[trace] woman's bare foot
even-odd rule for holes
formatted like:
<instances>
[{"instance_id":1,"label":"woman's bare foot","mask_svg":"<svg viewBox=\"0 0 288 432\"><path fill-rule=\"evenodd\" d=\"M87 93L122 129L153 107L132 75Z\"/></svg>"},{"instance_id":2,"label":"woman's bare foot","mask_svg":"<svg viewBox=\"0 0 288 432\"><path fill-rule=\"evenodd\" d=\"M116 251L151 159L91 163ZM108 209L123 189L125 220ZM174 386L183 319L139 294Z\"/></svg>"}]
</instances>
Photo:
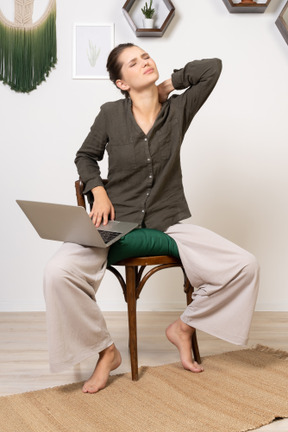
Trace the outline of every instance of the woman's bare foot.
<instances>
[{"instance_id":1,"label":"woman's bare foot","mask_svg":"<svg viewBox=\"0 0 288 432\"><path fill-rule=\"evenodd\" d=\"M105 388L110 372L120 366L122 360L120 353L114 344L99 353L99 358L94 371L90 378L84 383L82 390L85 393L95 393L104 388Z\"/></svg>"},{"instance_id":2,"label":"woman's bare foot","mask_svg":"<svg viewBox=\"0 0 288 432\"><path fill-rule=\"evenodd\" d=\"M193 360L192 355L192 343L191 338L195 329L185 324L180 318L166 328L166 335L169 341L174 344L177 348L179 352L181 362L184 368L193 372L198 373L204 371L203 367Z\"/></svg>"}]
</instances>

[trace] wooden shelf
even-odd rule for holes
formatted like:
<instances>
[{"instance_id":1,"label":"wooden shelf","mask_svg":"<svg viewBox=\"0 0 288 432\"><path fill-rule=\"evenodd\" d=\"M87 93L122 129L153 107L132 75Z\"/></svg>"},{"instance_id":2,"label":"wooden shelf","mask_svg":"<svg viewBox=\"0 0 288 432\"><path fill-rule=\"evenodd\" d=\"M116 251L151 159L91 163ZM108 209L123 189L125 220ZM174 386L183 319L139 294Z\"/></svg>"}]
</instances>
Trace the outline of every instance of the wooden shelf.
<instances>
[{"instance_id":1,"label":"wooden shelf","mask_svg":"<svg viewBox=\"0 0 288 432\"><path fill-rule=\"evenodd\" d=\"M166 6L167 10L167 16L164 17L161 25L156 28L152 28L150 29L138 27L131 15L131 10L134 4L138 0L127 0L122 9L124 15L130 26L138 38L139 37L162 37L174 16L175 14L175 8L170 0L160 0Z\"/></svg>"},{"instance_id":2,"label":"wooden shelf","mask_svg":"<svg viewBox=\"0 0 288 432\"><path fill-rule=\"evenodd\" d=\"M224 3L230 13L264 13L271 0L268 0L264 3L256 3L255 1L251 1L247 0L240 3L234 3L233 0L223 0Z\"/></svg>"},{"instance_id":3,"label":"wooden shelf","mask_svg":"<svg viewBox=\"0 0 288 432\"><path fill-rule=\"evenodd\" d=\"M288 44L288 0L286 4L287 5L285 5L275 23L287 44Z\"/></svg>"}]
</instances>

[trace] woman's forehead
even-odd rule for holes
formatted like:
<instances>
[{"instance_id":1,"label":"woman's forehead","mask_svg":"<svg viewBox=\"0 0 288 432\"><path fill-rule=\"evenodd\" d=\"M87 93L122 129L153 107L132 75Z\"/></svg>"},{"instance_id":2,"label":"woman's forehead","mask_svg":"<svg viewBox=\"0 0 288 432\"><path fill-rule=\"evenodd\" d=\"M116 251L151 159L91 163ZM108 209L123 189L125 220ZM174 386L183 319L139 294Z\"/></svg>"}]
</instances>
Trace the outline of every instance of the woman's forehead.
<instances>
[{"instance_id":1,"label":"woman's forehead","mask_svg":"<svg viewBox=\"0 0 288 432\"><path fill-rule=\"evenodd\" d=\"M134 47L128 47L120 54L119 59L121 62L122 63L128 63L133 59L142 55L142 54L146 52L141 48L137 46L132 46Z\"/></svg>"}]
</instances>

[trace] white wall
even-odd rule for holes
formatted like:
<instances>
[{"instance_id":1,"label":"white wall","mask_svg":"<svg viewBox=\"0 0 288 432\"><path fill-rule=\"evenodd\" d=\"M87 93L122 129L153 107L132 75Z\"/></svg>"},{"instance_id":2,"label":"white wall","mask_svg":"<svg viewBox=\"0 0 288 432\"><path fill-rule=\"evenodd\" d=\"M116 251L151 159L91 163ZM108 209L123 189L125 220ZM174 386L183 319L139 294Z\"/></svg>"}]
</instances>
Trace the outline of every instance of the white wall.
<instances>
[{"instance_id":1,"label":"white wall","mask_svg":"<svg viewBox=\"0 0 288 432\"><path fill-rule=\"evenodd\" d=\"M254 253L258 257L262 270L261 287L257 306L258 310L288 310L288 201L287 197L288 175L287 123L288 101L288 47L274 23L286 0L273 0L264 14L229 14L222 0L203 0L199 1L173 0L177 12L163 38L136 38L121 12L124 0L57 1L58 64L46 81L29 95L15 93L0 82L1 192L1 265L0 310L5 311L43 310L45 306L42 293L42 273L46 262L58 247L58 243L41 240L15 203L15 198L75 204L73 183L77 176L73 161L75 153L85 137L102 103L119 98L120 94L108 80L72 80L72 44L74 23L115 23L115 44L132 41L147 49L156 60L163 80L169 76L173 68L179 68L191 59L217 56L223 59L223 72L215 90L205 105L197 115L186 136L182 154L184 179L187 197L193 214L193 221L220 233ZM138 304L139 309L182 309L184 302L179 274L176 269L158 274L145 289ZM112 276L107 274L99 291L98 300L104 310L124 310L125 305L120 288Z\"/></svg>"}]
</instances>

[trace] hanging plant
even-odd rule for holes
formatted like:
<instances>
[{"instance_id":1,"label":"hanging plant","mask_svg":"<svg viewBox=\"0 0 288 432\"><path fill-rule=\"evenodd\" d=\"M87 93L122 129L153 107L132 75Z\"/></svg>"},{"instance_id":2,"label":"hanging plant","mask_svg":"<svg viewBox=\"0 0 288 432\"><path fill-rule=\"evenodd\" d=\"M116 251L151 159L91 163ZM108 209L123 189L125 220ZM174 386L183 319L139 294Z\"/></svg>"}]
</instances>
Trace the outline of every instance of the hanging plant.
<instances>
[{"instance_id":1,"label":"hanging plant","mask_svg":"<svg viewBox=\"0 0 288 432\"><path fill-rule=\"evenodd\" d=\"M13 91L27 93L33 90L48 77L51 70L57 63L56 21L56 0L50 0L45 13L38 21L33 24L32 21L33 0L26 0L27 6L30 6L31 13L27 15L27 10L23 8L15 12L16 22L9 22L0 10L0 79L5 84L9 85ZM15 0L15 9L17 6L17 0Z\"/></svg>"}]
</instances>

